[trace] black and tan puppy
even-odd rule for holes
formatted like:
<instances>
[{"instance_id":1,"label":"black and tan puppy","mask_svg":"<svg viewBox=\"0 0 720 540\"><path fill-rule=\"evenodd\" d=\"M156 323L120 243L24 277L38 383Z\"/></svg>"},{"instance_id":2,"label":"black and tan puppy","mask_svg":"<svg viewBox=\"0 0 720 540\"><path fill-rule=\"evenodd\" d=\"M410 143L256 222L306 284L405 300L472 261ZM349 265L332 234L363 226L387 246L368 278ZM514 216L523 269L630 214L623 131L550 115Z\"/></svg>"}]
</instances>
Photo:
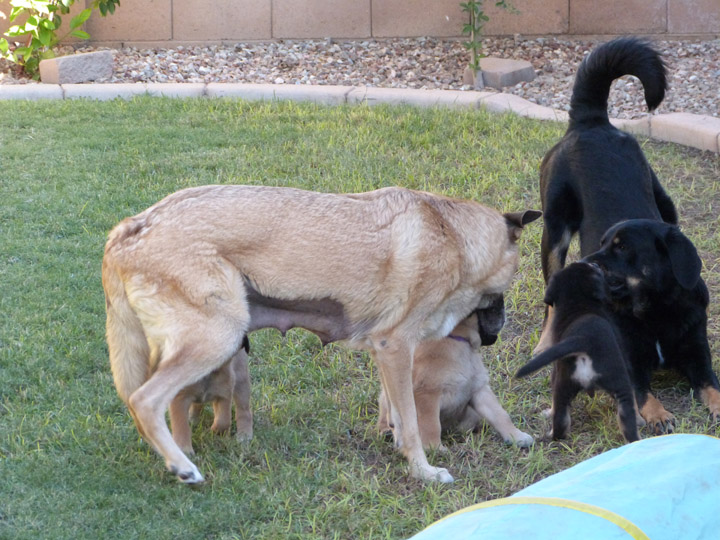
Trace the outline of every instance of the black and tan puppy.
<instances>
[{"instance_id":1,"label":"black and tan puppy","mask_svg":"<svg viewBox=\"0 0 720 540\"><path fill-rule=\"evenodd\" d=\"M609 227L622 220L640 218L677 223L675 206L662 187L635 139L611 125L607 112L607 102L612 81L626 74L635 75L642 82L648 107L651 111L663 101L666 88L666 70L659 54L645 42L635 38L620 38L597 47L580 65L574 84L570 107L568 128L562 139L545 155L540 167L540 188L544 225L541 247L542 269L546 284L552 275L564 266L572 237L578 232L581 257L599 249L602 236ZM547 346L547 335L544 331L535 353Z\"/></svg>"},{"instance_id":2,"label":"black and tan puppy","mask_svg":"<svg viewBox=\"0 0 720 540\"><path fill-rule=\"evenodd\" d=\"M720 419L720 385L712 367L712 361L707 336L707 309L709 302L708 288L700 276L702 263L692 242L675 226L654 220L629 220L611 227L602 239L600 250L584 259L599 265L606 274L617 315L625 334L632 377L641 414L656 432L672 429L673 417L650 392L651 372L660 367L673 368L688 378L696 396L708 407L714 420Z\"/></svg>"},{"instance_id":3,"label":"black and tan puppy","mask_svg":"<svg viewBox=\"0 0 720 540\"><path fill-rule=\"evenodd\" d=\"M517 372L516 377L523 377L555 361L552 373L552 437L559 440L566 437L570 427L569 406L580 390L593 391L597 388L604 390L616 400L618 407L618 423L627 442L638 440L636 403L625 356L622 337L616 326L613 313L609 308L609 298L603 273L598 266L577 261L552 276L545 297L545 303L555 308L552 324L548 330L552 345L530 361Z\"/></svg>"},{"instance_id":4,"label":"black and tan puppy","mask_svg":"<svg viewBox=\"0 0 720 540\"><path fill-rule=\"evenodd\" d=\"M484 419L497 430L505 442L524 447L531 446L535 440L529 435L516 428L507 412L502 407L490 386L488 373L483 363L479 347L494 344L505 322L504 295L498 295L488 306L474 311L471 315L459 323L449 336L443 339L423 341L416 349L413 366L413 387L422 444L426 448L444 449L441 443L441 433L453 430L462 432L477 429ZM389 407L386 394L382 391L379 399L380 409L378 427L381 433L392 429L389 416Z\"/></svg>"},{"instance_id":5,"label":"black and tan puppy","mask_svg":"<svg viewBox=\"0 0 720 540\"><path fill-rule=\"evenodd\" d=\"M246 336L241 347L228 362L202 379L182 389L175 397L169 406L172 436L182 451L187 454L194 454L191 439L190 420L197 419L205 403L212 402L214 414L214 421L211 428L215 433L224 433L230 430L232 419L232 404L235 404L236 429L236 439L241 442L253 439L253 422L250 401L251 388L248 363L249 341Z\"/></svg>"}]
</instances>

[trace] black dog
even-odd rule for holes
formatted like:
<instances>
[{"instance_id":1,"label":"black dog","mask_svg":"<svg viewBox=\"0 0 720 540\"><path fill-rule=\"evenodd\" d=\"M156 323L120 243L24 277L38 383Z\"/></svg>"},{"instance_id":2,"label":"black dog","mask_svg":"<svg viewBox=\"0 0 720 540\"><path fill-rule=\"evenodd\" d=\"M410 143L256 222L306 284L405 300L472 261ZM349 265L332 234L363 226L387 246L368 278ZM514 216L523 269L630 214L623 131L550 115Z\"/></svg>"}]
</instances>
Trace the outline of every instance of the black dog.
<instances>
[{"instance_id":1,"label":"black dog","mask_svg":"<svg viewBox=\"0 0 720 540\"><path fill-rule=\"evenodd\" d=\"M673 417L650 392L651 373L660 366L675 369L688 378L694 392L709 409L715 421L720 417L720 387L717 376L713 373L711 355L707 337L707 308L709 301L708 288L700 276L702 263L692 242L681 233L678 227L654 220L636 219L619 223L609 229L601 241L601 249L584 259L600 266L605 272L617 316L623 329L637 402L642 415L656 432L672 428Z\"/></svg>"},{"instance_id":2,"label":"black dog","mask_svg":"<svg viewBox=\"0 0 720 540\"><path fill-rule=\"evenodd\" d=\"M666 71L660 56L645 42L635 38L620 38L599 46L583 61L578 70L572 93L569 126L563 138L545 155L540 167L540 185L544 224L541 247L542 269L546 284L552 275L564 266L571 239L578 232L582 257L599 249L601 237L609 227L620 221L633 218L644 218L678 223L675 206L660 184L636 140L610 124L607 112L607 102L612 81L625 74L636 75L642 82L648 107L651 111L661 103L666 89ZM548 346L544 331L535 353ZM545 327L553 314L550 308Z\"/></svg>"},{"instance_id":3,"label":"black dog","mask_svg":"<svg viewBox=\"0 0 720 540\"><path fill-rule=\"evenodd\" d=\"M591 393L597 387L612 395L618 405L618 422L626 441L631 442L639 439L637 428L637 409L620 335L615 324L613 312L608 308L609 298L603 273L598 266L582 262L569 265L552 276L543 301L554 308L554 314L549 331L553 345L535 357L517 372L516 377L523 377L554 361L552 376L552 437L556 439L566 438L570 425L569 406L576 395L583 389Z\"/></svg>"}]
</instances>

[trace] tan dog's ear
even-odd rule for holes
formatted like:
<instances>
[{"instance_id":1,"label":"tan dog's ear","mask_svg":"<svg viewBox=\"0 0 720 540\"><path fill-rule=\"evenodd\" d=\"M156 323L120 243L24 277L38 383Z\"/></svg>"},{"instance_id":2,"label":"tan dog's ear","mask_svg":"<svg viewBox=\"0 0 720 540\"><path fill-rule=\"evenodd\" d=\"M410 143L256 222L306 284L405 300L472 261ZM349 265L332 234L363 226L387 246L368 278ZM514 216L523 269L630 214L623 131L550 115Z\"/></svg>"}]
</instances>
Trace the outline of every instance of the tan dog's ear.
<instances>
[{"instance_id":1,"label":"tan dog's ear","mask_svg":"<svg viewBox=\"0 0 720 540\"><path fill-rule=\"evenodd\" d=\"M522 230L524 226L536 220L542 216L542 212L535 210L527 210L520 212L512 212L503 214L507 222L510 240L514 242L520 238Z\"/></svg>"}]
</instances>

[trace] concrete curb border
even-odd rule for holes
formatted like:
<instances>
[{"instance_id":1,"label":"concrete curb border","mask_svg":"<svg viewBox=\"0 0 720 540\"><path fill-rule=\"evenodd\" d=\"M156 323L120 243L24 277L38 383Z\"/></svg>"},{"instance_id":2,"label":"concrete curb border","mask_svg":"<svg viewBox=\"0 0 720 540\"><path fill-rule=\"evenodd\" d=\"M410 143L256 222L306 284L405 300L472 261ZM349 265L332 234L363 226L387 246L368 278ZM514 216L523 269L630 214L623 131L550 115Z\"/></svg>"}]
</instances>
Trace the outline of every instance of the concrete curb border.
<instances>
[{"instance_id":1,"label":"concrete curb border","mask_svg":"<svg viewBox=\"0 0 720 540\"><path fill-rule=\"evenodd\" d=\"M101 100L130 99L139 95L165 96L179 98L217 98L230 97L251 100L282 100L305 101L329 105L348 104L387 104L391 105L406 104L419 107L484 108L493 112L503 113L508 112L527 117L544 120L568 122L567 112L537 105L512 94L476 91L400 89L389 88L319 85L298 85L235 83L112 83L108 84L42 84L0 85L0 100L76 99L81 98ZM720 118L710 116L682 113L655 114L634 120L610 120L614 125L630 133L720 154Z\"/></svg>"}]
</instances>

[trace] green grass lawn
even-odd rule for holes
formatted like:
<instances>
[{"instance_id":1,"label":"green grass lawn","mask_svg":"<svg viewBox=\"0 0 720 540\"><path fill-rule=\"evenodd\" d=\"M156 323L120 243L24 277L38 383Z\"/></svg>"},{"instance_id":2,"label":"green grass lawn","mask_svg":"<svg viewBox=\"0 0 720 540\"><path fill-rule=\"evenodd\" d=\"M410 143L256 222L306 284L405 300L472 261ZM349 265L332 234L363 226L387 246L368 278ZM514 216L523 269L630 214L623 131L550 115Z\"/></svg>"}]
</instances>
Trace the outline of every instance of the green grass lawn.
<instances>
[{"instance_id":1,"label":"green grass lawn","mask_svg":"<svg viewBox=\"0 0 720 540\"><path fill-rule=\"evenodd\" d=\"M423 484L408 477L407 463L376 430L378 373L366 355L331 346L322 348L318 339L303 331L292 331L284 338L272 330L251 335L255 439L245 446L211 433L209 407L194 431L195 461L208 481L195 489L178 483L140 436L113 386L104 337L104 299L99 276L105 236L118 220L141 211L169 193L185 187L213 183L286 185L323 191L352 192L397 185L475 199L503 211L539 208L538 167L543 154L562 136L564 126L481 112L355 106L332 108L288 103L252 104L234 101L142 99L126 102L0 102L0 538L218 538L406 538L450 512L485 500L506 496L546 476L622 443L612 401L602 394L575 400L571 438L561 443L542 439L549 423L539 413L549 405L549 369L517 382L511 377L537 343L543 310L539 249L541 221L529 226L521 242L521 269L507 295L508 322L498 343L484 350L494 389L518 426L541 440L528 451L506 446L491 429L448 438L449 454L430 455L430 462L448 468L457 480L451 485ZM709 332L717 372L719 339L717 296L720 288L720 161L717 156L672 145L644 142L648 158L680 209L683 229L700 250L712 299ZM677 432L720 434L700 404L692 400L686 382L661 374L656 381L657 395L677 417Z\"/></svg>"}]
</instances>

